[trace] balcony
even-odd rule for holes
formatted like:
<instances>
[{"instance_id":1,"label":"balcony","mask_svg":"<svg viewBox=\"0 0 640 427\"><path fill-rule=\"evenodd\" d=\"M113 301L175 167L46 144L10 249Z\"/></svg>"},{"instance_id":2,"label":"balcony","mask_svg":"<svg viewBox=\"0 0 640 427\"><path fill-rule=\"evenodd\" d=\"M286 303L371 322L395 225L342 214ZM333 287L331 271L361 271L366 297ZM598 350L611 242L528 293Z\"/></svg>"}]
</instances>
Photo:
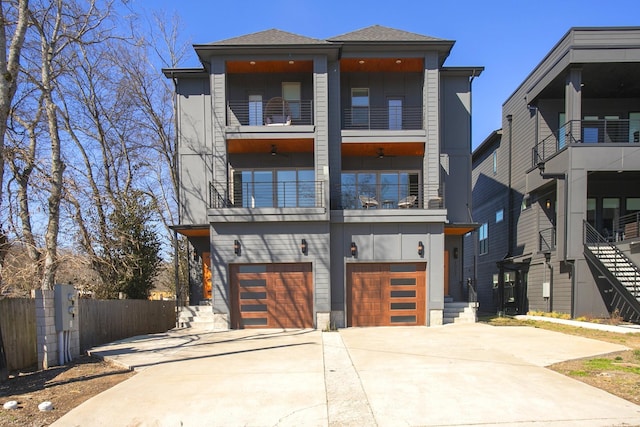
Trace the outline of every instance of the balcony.
<instances>
[{"instance_id":1,"label":"balcony","mask_svg":"<svg viewBox=\"0 0 640 427\"><path fill-rule=\"evenodd\" d=\"M421 106L396 106L373 107L352 107L343 110L343 115L342 130L416 130L423 129L423 112Z\"/></svg>"},{"instance_id":2,"label":"balcony","mask_svg":"<svg viewBox=\"0 0 640 427\"><path fill-rule=\"evenodd\" d=\"M566 123L558 130L551 135L539 142L532 150L532 167L536 167L540 163L545 161L569 145L576 144L640 144L640 120L616 119L595 119L593 120L571 121Z\"/></svg>"},{"instance_id":3,"label":"balcony","mask_svg":"<svg viewBox=\"0 0 640 427\"><path fill-rule=\"evenodd\" d=\"M365 183L343 183L335 190L340 193L340 198L334 202L336 210L382 210L397 209L401 210L412 209L445 209L444 200L437 186L425 186L415 183L394 184L388 183L369 184Z\"/></svg>"},{"instance_id":4,"label":"balcony","mask_svg":"<svg viewBox=\"0 0 640 427\"><path fill-rule=\"evenodd\" d=\"M227 189L225 185L218 183L210 183L210 208L216 209L235 208L253 209L266 208L319 208L324 206L323 187L324 183L320 181L287 181L267 182L255 180L247 182L235 183Z\"/></svg>"},{"instance_id":5,"label":"balcony","mask_svg":"<svg viewBox=\"0 0 640 427\"><path fill-rule=\"evenodd\" d=\"M227 102L227 126L263 126L274 127L304 125L314 125L313 108L313 100L287 101L280 97L274 97L267 101L233 100Z\"/></svg>"}]
</instances>

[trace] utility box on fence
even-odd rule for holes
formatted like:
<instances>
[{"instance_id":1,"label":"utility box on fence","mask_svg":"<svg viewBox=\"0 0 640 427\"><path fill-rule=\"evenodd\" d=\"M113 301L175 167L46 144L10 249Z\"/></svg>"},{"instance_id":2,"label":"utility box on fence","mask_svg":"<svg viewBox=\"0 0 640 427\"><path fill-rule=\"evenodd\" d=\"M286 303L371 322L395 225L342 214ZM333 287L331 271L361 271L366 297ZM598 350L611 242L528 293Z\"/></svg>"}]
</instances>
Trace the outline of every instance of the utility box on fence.
<instances>
[{"instance_id":1,"label":"utility box on fence","mask_svg":"<svg viewBox=\"0 0 640 427\"><path fill-rule=\"evenodd\" d=\"M72 285L66 285L56 284L54 289L55 307L55 325L57 331L68 331L74 329L74 322L76 318L78 310L77 293Z\"/></svg>"}]
</instances>

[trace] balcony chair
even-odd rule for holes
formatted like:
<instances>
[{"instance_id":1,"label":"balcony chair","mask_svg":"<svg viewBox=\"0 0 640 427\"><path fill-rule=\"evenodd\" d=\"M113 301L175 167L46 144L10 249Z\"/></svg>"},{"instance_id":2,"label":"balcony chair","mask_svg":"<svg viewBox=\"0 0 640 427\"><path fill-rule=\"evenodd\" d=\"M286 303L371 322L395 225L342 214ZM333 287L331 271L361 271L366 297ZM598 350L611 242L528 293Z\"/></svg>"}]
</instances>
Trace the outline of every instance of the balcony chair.
<instances>
[{"instance_id":1,"label":"balcony chair","mask_svg":"<svg viewBox=\"0 0 640 427\"><path fill-rule=\"evenodd\" d=\"M268 101L265 107L265 124L268 126L287 126L291 125L291 111L288 102L281 97L274 97Z\"/></svg>"},{"instance_id":2,"label":"balcony chair","mask_svg":"<svg viewBox=\"0 0 640 427\"><path fill-rule=\"evenodd\" d=\"M375 198L364 195L360 195L359 197L361 204L364 209L368 209L371 207L376 207L378 206L378 202Z\"/></svg>"},{"instance_id":3,"label":"balcony chair","mask_svg":"<svg viewBox=\"0 0 640 427\"><path fill-rule=\"evenodd\" d=\"M399 200L398 205L399 208L409 208L413 207L418 196L412 195Z\"/></svg>"}]
</instances>

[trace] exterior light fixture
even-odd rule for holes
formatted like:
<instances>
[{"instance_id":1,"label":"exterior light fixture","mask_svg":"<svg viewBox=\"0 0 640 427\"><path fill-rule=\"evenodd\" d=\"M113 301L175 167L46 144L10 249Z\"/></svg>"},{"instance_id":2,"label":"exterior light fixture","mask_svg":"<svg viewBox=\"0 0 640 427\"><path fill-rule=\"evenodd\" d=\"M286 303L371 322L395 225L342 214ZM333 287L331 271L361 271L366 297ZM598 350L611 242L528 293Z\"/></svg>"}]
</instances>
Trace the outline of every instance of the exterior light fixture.
<instances>
[{"instance_id":1,"label":"exterior light fixture","mask_svg":"<svg viewBox=\"0 0 640 427\"><path fill-rule=\"evenodd\" d=\"M304 239L301 240L301 244L300 246L302 254L307 255L308 249L307 241Z\"/></svg>"},{"instance_id":2,"label":"exterior light fixture","mask_svg":"<svg viewBox=\"0 0 640 427\"><path fill-rule=\"evenodd\" d=\"M277 154L277 149L276 145L272 145L271 148L271 156L276 156Z\"/></svg>"},{"instance_id":3,"label":"exterior light fixture","mask_svg":"<svg viewBox=\"0 0 640 427\"><path fill-rule=\"evenodd\" d=\"M453 251L453 255L454 259L458 259L459 255L459 249L456 247L454 247Z\"/></svg>"},{"instance_id":4,"label":"exterior light fixture","mask_svg":"<svg viewBox=\"0 0 640 427\"><path fill-rule=\"evenodd\" d=\"M363 60L359 60L359 62L358 60L359 64L363 64L366 62Z\"/></svg>"},{"instance_id":5,"label":"exterior light fixture","mask_svg":"<svg viewBox=\"0 0 640 427\"><path fill-rule=\"evenodd\" d=\"M402 60L400 59L398 59L394 62L397 64L401 64L402 62Z\"/></svg>"},{"instance_id":6,"label":"exterior light fixture","mask_svg":"<svg viewBox=\"0 0 640 427\"><path fill-rule=\"evenodd\" d=\"M424 257L424 246L422 241L419 241L418 244L418 255L422 257L423 255Z\"/></svg>"},{"instance_id":7,"label":"exterior light fixture","mask_svg":"<svg viewBox=\"0 0 640 427\"><path fill-rule=\"evenodd\" d=\"M241 246L239 241L238 240L234 240L233 248L234 250L235 255L239 256L241 251Z\"/></svg>"},{"instance_id":8,"label":"exterior light fixture","mask_svg":"<svg viewBox=\"0 0 640 427\"><path fill-rule=\"evenodd\" d=\"M288 62L289 64L293 64L296 62L292 60L289 60Z\"/></svg>"},{"instance_id":9,"label":"exterior light fixture","mask_svg":"<svg viewBox=\"0 0 640 427\"><path fill-rule=\"evenodd\" d=\"M194 250L193 256L193 260L197 262L199 257L197 252L195 251Z\"/></svg>"},{"instance_id":10,"label":"exterior light fixture","mask_svg":"<svg viewBox=\"0 0 640 427\"><path fill-rule=\"evenodd\" d=\"M551 203L550 199L546 199L545 206L546 204L546 209L550 209L551 207Z\"/></svg>"},{"instance_id":11,"label":"exterior light fixture","mask_svg":"<svg viewBox=\"0 0 640 427\"><path fill-rule=\"evenodd\" d=\"M357 247L355 242L351 242L350 248L351 254L351 256L355 258L357 255Z\"/></svg>"},{"instance_id":12,"label":"exterior light fixture","mask_svg":"<svg viewBox=\"0 0 640 427\"><path fill-rule=\"evenodd\" d=\"M250 65L254 65L257 63L254 61L250 61L250 63L249 61Z\"/></svg>"}]
</instances>

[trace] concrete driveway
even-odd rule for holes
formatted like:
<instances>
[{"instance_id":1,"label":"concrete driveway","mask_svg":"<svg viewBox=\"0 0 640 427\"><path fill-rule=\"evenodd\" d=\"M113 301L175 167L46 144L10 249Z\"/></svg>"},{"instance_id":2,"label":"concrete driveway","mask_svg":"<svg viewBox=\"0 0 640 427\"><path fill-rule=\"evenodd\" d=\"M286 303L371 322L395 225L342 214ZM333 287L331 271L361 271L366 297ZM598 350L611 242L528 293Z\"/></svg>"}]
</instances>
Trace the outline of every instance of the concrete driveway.
<instances>
[{"instance_id":1,"label":"concrete driveway","mask_svg":"<svg viewBox=\"0 0 640 427\"><path fill-rule=\"evenodd\" d=\"M137 375L89 400L57 421L54 426L264 426L284 425L335 426L413 426L507 425L512 426L599 426L640 425L640 407L602 391L548 370L543 366L560 361L623 350L622 346L526 327L494 327L482 324L435 327L353 328L327 333L311 330L266 330L215 332L184 330L129 339L95 349L93 353L139 370Z\"/></svg>"}]
</instances>

